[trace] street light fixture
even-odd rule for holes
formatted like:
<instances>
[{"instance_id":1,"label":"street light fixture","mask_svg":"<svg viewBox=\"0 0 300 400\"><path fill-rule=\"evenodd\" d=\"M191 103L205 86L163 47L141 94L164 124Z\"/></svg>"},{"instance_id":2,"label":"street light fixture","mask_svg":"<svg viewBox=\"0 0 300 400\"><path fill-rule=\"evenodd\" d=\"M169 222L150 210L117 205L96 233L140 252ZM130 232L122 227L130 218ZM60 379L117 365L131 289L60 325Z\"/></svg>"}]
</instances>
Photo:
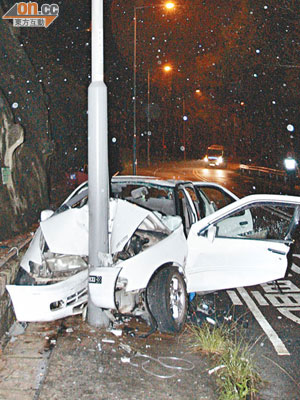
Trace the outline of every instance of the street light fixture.
<instances>
[{"instance_id":1,"label":"street light fixture","mask_svg":"<svg viewBox=\"0 0 300 400\"><path fill-rule=\"evenodd\" d=\"M133 69L134 73L133 80L133 175L136 175L137 169L137 138L136 115L136 95L137 97L136 88L136 75L137 69L136 60L137 56L136 52L137 42L137 10L141 9L150 8L164 7L169 10L173 9L176 5L172 2L167 2L163 4L147 6L142 6L134 7L134 50Z\"/></svg>"},{"instance_id":2,"label":"street light fixture","mask_svg":"<svg viewBox=\"0 0 300 400\"><path fill-rule=\"evenodd\" d=\"M163 131L162 141L163 155L163 161L165 161L165 151L166 147L165 142L165 129L167 125L167 124L165 120L165 125ZM172 71L172 66L169 64L165 64L163 67L164 72L169 73ZM165 115L167 115L166 112Z\"/></svg>"},{"instance_id":3,"label":"street light fixture","mask_svg":"<svg viewBox=\"0 0 300 400\"><path fill-rule=\"evenodd\" d=\"M176 6L175 5L173 2L169 2L165 4L165 7L168 9L172 9Z\"/></svg>"},{"instance_id":4,"label":"street light fixture","mask_svg":"<svg viewBox=\"0 0 300 400\"><path fill-rule=\"evenodd\" d=\"M173 68L169 65L165 65L164 67L164 71L166 72L170 72L172 69Z\"/></svg>"},{"instance_id":5,"label":"street light fixture","mask_svg":"<svg viewBox=\"0 0 300 400\"><path fill-rule=\"evenodd\" d=\"M150 164L150 134L151 136L150 127L150 119L151 121L150 114L150 69L148 69L147 84L148 82L147 97L147 165L149 168Z\"/></svg>"},{"instance_id":6,"label":"street light fixture","mask_svg":"<svg viewBox=\"0 0 300 400\"><path fill-rule=\"evenodd\" d=\"M187 120L188 119L185 113L186 112L185 105L185 98L183 95L182 104L182 109L183 115L182 120L183 138L183 147L184 157L184 161L186 161L186 132L185 123Z\"/></svg>"}]
</instances>

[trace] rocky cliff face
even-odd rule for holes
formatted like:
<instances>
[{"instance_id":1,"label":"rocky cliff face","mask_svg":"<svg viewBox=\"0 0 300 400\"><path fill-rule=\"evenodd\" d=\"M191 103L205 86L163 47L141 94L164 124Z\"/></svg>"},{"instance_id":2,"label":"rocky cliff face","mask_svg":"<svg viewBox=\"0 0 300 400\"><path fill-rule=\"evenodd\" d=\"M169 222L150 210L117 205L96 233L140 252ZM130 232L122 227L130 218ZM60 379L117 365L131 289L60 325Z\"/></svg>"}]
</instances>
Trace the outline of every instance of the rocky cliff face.
<instances>
[{"instance_id":1,"label":"rocky cliff face","mask_svg":"<svg viewBox=\"0 0 300 400\"><path fill-rule=\"evenodd\" d=\"M47 164L53 148L49 130L49 123L47 101L36 75L35 70L12 28L8 23L0 19L0 165L1 170L0 183L0 240L10 237L15 233L26 229L36 220L41 210L48 206L48 191ZM0 7L0 18L3 14Z\"/></svg>"}]
</instances>

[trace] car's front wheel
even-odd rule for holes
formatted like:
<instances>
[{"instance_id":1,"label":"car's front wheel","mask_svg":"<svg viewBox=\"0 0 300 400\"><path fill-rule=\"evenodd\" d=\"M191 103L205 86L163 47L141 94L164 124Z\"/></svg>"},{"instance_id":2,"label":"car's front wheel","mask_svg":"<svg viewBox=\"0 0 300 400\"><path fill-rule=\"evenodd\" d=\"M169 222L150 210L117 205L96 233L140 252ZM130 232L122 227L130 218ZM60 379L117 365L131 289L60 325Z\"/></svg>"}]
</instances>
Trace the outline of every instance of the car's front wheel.
<instances>
[{"instance_id":1,"label":"car's front wheel","mask_svg":"<svg viewBox=\"0 0 300 400\"><path fill-rule=\"evenodd\" d=\"M172 333L181 331L185 323L187 311L187 298L186 285L183 277L175 267L164 267L155 274L149 283L147 289L147 299L149 310L156 321L158 329L162 332Z\"/></svg>"}]
</instances>

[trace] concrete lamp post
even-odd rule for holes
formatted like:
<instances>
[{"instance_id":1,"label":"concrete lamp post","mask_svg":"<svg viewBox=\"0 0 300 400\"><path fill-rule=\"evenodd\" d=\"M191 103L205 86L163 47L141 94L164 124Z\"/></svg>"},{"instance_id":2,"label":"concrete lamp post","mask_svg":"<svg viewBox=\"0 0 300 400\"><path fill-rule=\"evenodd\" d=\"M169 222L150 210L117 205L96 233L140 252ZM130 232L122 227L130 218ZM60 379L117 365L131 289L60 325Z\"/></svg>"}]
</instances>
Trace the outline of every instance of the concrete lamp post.
<instances>
[{"instance_id":1,"label":"concrete lamp post","mask_svg":"<svg viewBox=\"0 0 300 400\"><path fill-rule=\"evenodd\" d=\"M108 223L109 201L109 183L108 160L108 135L107 112L107 88L104 82L104 63L103 18L103 0L92 0L92 78L88 90L88 185L89 207L89 272L101 266L101 254L108 253ZM108 318L102 309L96 307L92 302L89 294L88 305L88 323L93 326L108 326L109 322Z\"/></svg>"}]
</instances>

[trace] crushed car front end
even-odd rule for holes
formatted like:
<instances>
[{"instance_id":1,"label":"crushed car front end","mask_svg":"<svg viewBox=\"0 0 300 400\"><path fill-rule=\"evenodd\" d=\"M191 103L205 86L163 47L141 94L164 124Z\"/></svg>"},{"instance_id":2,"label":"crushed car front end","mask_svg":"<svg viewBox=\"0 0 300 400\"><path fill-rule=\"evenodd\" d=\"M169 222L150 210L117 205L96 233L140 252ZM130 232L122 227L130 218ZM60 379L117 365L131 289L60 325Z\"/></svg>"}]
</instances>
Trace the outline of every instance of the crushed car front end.
<instances>
[{"instance_id":1,"label":"crushed car front end","mask_svg":"<svg viewBox=\"0 0 300 400\"><path fill-rule=\"evenodd\" d=\"M7 285L13 304L17 320L30 322L55 320L84 312L88 299L88 281L91 299L96 306L109 310L113 313L130 314L143 317L146 321L149 317L149 311L147 307L146 288L156 271L167 265L172 265L183 271L187 253L187 245L180 217L166 216L145 209L121 199L111 199L110 204L109 239L110 245L110 254L99 255L99 265L104 265L89 272L88 259L88 205L82 198L76 205L54 215L42 222L21 262L21 272L18 281L13 285Z\"/></svg>"}]
</instances>

